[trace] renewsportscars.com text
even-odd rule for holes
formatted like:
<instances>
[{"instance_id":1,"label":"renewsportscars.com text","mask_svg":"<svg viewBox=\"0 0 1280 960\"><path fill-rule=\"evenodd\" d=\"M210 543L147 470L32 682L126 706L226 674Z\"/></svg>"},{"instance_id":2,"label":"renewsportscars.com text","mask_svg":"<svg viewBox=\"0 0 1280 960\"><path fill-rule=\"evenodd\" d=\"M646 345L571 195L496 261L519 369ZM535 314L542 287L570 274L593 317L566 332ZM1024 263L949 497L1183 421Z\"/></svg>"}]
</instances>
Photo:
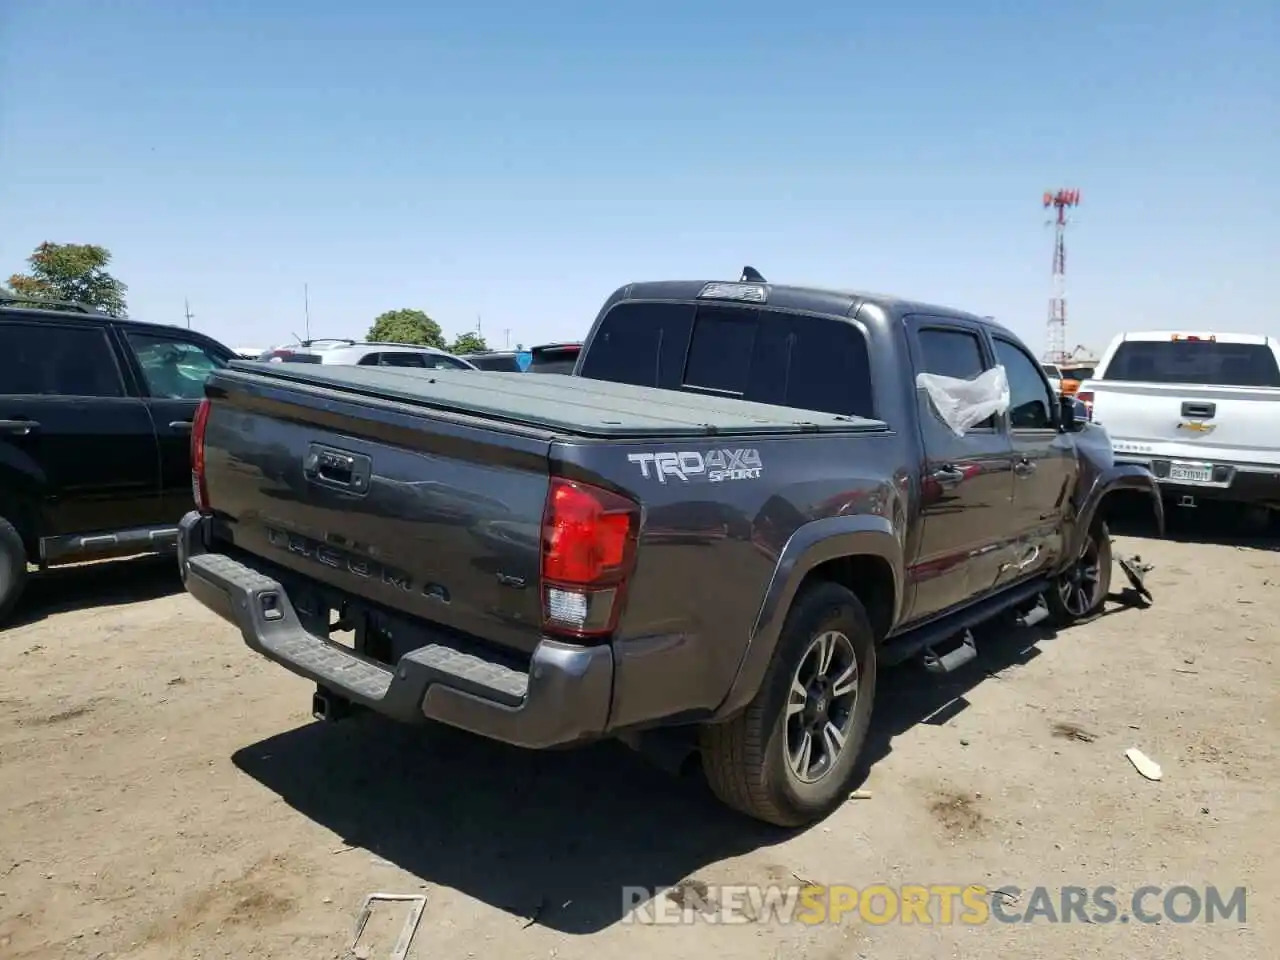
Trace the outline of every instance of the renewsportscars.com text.
<instances>
[{"instance_id":1,"label":"renewsportscars.com text","mask_svg":"<svg viewBox=\"0 0 1280 960\"><path fill-rule=\"evenodd\" d=\"M708 885L692 882L667 891L633 886L623 888L624 923L659 925L699 923L798 923L807 925L858 921L871 924L976 925L991 923L1177 924L1230 922L1242 924L1246 921L1246 888L1141 885L1126 894L1113 885L1037 887L932 884L891 886L880 884L860 888L847 885L762 886L758 885Z\"/></svg>"}]
</instances>

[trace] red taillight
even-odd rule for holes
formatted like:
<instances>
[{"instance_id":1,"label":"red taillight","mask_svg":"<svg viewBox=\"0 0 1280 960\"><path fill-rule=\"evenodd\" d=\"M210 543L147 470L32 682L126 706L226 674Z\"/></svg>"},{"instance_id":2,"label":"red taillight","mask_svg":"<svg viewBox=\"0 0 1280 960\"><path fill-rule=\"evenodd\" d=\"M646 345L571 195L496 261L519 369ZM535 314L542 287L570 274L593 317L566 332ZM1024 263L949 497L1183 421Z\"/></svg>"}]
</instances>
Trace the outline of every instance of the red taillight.
<instances>
[{"instance_id":1,"label":"red taillight","mask_svg":"<svg viewBox=\"0 0 1280 960\"><path fill-rule=\"evenodd\" d=\"M633 569L640 522L640 506L633 501L616 493L579 482L553 477L547 496L542 527L541 583L544 627L550 631L581 637L606 635L615 628L624 601L626 582Z\"/></svg>"},{"instance_id":2,"label":"red taillight","mask_svg":"<svg viewBox=\"0 0 1280 960\"><path fill-rule=\"evenodd\" d=\"M208 399L204 398L200 401L192 423L190 453L192 476L192 491L197 510L203 513L209 512L209 506L205 475L205 432L210 408Z\"/></svg>"},{"instance_id":3,"label":"red taillight","mask_svg":"<svg viewBox=\"0 0 1280 960\"><path fill-rule=\"evenodd\" d=\"M1092 391L1077 391L1074 398L1079 401L1085 406L1088 419L1092 419L1093 414L1094 394Z\"/></svg>"}]
</instances>

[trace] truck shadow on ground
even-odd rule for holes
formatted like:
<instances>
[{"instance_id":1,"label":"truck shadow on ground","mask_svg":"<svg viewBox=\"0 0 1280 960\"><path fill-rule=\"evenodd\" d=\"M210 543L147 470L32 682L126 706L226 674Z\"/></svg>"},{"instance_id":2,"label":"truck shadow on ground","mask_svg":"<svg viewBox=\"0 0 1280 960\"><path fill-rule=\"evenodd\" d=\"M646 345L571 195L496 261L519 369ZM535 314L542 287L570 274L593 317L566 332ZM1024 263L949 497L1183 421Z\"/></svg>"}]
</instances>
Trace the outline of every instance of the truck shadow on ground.
<instances>
[{"instance_id":1,"label":"truck shadow on ground","mask_svg":"<svg viewBox=\"0 0 1280 960\"><path fill-rule=\"evenodd\" d=\"M663 889L677 884L712 863L787 841L795 832L769 827L731 812L714 799L694 765L685 777L666 774L618 743L604 743L578 749L540 753L519 750L445 728L411 729L365 715L337 725L309 724L238 750L233 763L300 813L340 835L347 844L369 850L428 883L454 889L521 918L567 934L591 934L621 921L627 911L623 888ZM1054 631L1000 622L979 633L979 658L942 679L909 665L884 672L867 750L868 766L888 756L895 737L919 723L943 723L967 704L963 695L987 679L1033 659Z\"/></svg>"},{"instance_id":2,"label":"truck shadow on ground","mask_svg":"<svg viewBox=\"0 0 1280 960\"><path fill-rule=\"evenodd\" d=\"M0 629L16 627L37 622L57 613L93 608L121 605L160 598L182 592L183 586L174 556L146 555L122 559L72 565L31 574L23 595L12 615Z\"/></svg>"},{"instance_id":3,"label":"truck shadow on ground","mask_svg":"<svg viewBox=\"0 0 1280 960\"><path fill-rule=\"evenodd\" d=\"M865 749L863 766L853 784L854 790L865 782L873 766L891 754L894 739L918 724L944 726L971 705L965 695L984 682L1005 682L1016 676L1017 670L1040 656L1044 645L1069 638L1073 628L1060 630L1046 623L1030 627L1019 626L1011 613L972 630L978 651L977 658L950 674L938 675L929 673L917 662L910 662L883 673L878 684L875 716ZM1106 607L1093 621L1112 616L1141 615L1140 611L1150 605L1130 587L1117 567Z\"/></svg>"}]
</instances>

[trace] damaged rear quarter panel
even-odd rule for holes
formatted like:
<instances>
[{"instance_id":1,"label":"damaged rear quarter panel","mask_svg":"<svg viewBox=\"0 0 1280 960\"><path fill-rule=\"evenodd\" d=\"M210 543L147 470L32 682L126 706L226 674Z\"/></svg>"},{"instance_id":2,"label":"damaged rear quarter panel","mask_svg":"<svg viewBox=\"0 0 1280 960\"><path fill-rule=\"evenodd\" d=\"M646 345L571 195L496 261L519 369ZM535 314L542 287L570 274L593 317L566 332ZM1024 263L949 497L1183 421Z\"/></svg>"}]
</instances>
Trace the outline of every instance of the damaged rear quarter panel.
<instances>
[{"instance_id":1,"label":"damaged rear quarter panel","mask_svg":"<svg viewBox=\"0 0 1280 960\"><path fill-rule=\"evenodd\" d=\"M902 439L889 431L857 434L721 437L695 441L567 442L552 445L552 472L619 490L640 501L644 509L637 565L614 644L616 675L610 728L623 728L655 718L695 717L715 710L733 683L785 544L803 524L825 517L871 513L885 518L902 539L906 534L908 489L906 465L895 471Z\"/></svg>"}]
</instances>

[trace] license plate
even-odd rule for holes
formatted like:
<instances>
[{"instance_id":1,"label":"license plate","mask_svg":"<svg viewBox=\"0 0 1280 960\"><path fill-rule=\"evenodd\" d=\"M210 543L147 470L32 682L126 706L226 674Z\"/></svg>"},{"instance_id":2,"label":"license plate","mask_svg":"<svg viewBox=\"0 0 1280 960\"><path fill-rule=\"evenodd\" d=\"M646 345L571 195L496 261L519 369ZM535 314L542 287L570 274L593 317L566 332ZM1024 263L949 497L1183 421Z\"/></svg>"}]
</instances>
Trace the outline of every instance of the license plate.
<instances>
[{"instance_id":1,"label":"license plate","mask_svg":"<svg viewBox=\"0 0 1280 960\"><path fill-rule=\"evenodd\" d=\"M1211 464L1176 462L1170 464L1168 480L1195 483L1213 483L1213 468Z\"/></svg>"}]
</instances>

